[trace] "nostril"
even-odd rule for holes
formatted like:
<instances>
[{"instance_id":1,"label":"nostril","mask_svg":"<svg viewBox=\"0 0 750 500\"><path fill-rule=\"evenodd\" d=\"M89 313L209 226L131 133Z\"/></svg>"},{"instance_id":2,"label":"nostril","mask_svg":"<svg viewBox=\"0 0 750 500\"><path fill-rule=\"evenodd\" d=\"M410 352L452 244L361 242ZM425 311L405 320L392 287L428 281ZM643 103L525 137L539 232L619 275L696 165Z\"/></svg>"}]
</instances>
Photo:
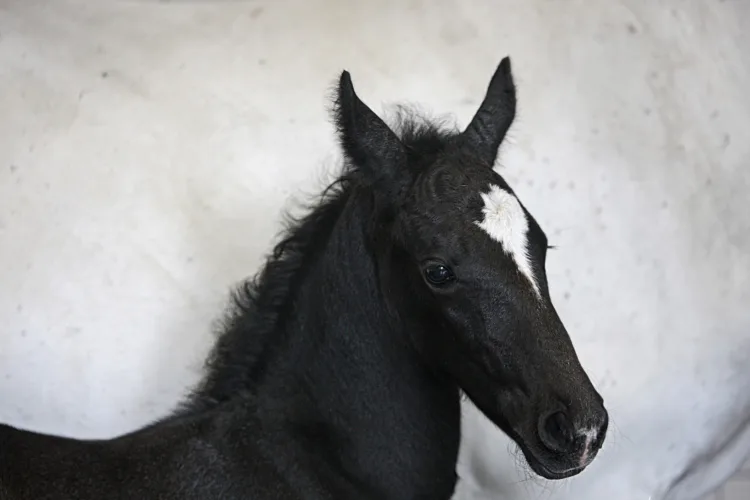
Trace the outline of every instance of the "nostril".
<instances>
[{"instance_id":1,"label":"nostril","mask_svg":"<svg viewBox=\"0 0 750 500\"><path fill-rule=\"evenodd\" d=\"M575 441L575 435L572 424L564 412L559 411L551 414L541 419L539 425L539 435L543 444L551 450L560 453L569 451L572 447Z\"/></svg>"}]
</instances>

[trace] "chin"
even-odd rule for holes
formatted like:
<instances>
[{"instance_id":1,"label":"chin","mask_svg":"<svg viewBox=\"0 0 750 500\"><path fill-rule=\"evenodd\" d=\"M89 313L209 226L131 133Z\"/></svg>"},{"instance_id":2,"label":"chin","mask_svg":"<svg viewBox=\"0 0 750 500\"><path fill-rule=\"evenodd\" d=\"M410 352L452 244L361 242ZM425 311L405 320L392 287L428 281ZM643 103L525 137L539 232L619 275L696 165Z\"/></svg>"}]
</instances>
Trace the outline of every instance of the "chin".
<instances>
[{"instance_id":1,"label":"chin","mask_svg":"<svg viewBox=\"0 0 750 500\"><path fill-rule=\"evenodd\" d=\"M581 472L586 469L586 466L575 467L571 468L555 470L550 469L540 461L528 455L524 454L527 462L532 471L543 478L549 480L563 480L577 475Z\"/></svg>"}]
</instances>

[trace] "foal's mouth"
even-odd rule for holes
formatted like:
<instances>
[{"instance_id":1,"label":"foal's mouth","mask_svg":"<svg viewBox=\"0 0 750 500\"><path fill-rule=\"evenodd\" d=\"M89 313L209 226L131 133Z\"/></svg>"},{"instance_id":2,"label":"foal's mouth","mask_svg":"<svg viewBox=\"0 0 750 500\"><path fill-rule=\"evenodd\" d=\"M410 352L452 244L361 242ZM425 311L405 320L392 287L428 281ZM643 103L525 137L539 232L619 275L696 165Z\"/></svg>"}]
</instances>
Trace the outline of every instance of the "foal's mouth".
<instances>
[{"instance_id":1,"label":"foal's mouth","mask_svg":"<svg viewBox=\"0 0 750 500\"><path fill-rule=\"evenodd\" d=\"M528 445L518 443L530 468L538 475L549 480L560 480L569 478L577 475L586 469L593 461L598 454L601 447L601 443L595 445L589 442L582 451L567 456L555 454L552 454L539 443L535 443L534 447L534 452ZM558 466L551 465L556 462Z\"/></svg>"},{"instance_id":2,"label":"foal's mouth","mask_svg":"<svg viewBox=\"0 0 750 500\"><path fill-rule=\"evenodd\" d=\"M583 471L589 464L556 471L553 471L541 462L535 459L531 460L527 457L527 462L533 471L540 476L549 480L560 480L572 477Z\"/></svg>"}]
</instances>

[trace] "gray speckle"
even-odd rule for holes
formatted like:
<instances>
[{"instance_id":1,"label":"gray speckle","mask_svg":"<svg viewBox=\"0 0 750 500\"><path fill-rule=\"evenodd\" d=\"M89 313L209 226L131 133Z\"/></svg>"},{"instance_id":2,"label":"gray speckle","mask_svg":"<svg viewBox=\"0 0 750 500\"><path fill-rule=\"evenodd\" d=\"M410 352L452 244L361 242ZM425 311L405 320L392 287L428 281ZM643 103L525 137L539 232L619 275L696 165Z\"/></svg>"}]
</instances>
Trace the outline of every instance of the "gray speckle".
<instances>
[{"instance_id":1,"label":"gray speckle","mask_svg":"<svg viewBox=\"0 0 750 500\"><path fill-rule=\"evenodd\" d=\"M256 20L261 17L264 11L264 7L259 6L255 8L250 12L249 17L254 20Z\"/></svg>"},{"instance_id":2,"label":"gray speckle","mask_svg":"<svg viewBox=\"0 0 750 500\"><path fill-rule=\"evenodd\" d=\"M68 338L72 338L80 334L82 330L80 327L69 327L66 329L65 336Z\"/></svg>"},{"instance_id":3,"label":"gray speckle","mask_svg":"<svg viewBox=\"0 0 750 500\"><path fill-rule=\"evenodd\" d=\"M109 77L109 73L106 71L102 71L100 75L101 78L104 79L108 78Z\"/></svg>"},{"instance_id":4,"label":"gray speckle","mask_svg":"<svg viewBox=\"0 0 750 500\"><path fill-rule=\"evenodd\" d=\"M632 23L628 23L626 26L627 30L630 34L636 34L638 31L637 27Z\"/></svg>"},{"instance_id":5,"label":"gray speckle","mask_svg":"<svg viewBox=\"0 0 750 500\"><path fill-rule=\"evenodd\" d=\"M18 168L18 166L14 164L10 164L12 165L9 165L10 172L13 173L17 172Z\"/></svg>"}]
</instances>

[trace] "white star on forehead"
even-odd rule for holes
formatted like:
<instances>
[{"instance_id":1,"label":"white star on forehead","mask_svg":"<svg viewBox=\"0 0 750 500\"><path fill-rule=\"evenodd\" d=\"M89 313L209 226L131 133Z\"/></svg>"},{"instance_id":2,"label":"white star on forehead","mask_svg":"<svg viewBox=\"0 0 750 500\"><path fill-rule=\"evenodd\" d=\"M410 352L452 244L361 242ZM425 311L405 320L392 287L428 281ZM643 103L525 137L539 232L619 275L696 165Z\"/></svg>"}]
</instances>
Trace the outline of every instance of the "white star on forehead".
<instances>
[{"instance_id":1,"label":"white star on forehead","mask_svg":"<svg viewBox=\"0 0 750 500\"><path fill-rule=\"evenodd\" d=\"M541 296L538 284L535 277L528 252L528 243L527 236L529 225L526 215L518 200L514 195L494 184L490 184L490 190L486 193L479 193L485 205L482 210L485 220L474 222L480 227L495 241L499 242L503 248L513 259L518 269L530 282L537 296Z\"/></svg>"}]
</instances>

